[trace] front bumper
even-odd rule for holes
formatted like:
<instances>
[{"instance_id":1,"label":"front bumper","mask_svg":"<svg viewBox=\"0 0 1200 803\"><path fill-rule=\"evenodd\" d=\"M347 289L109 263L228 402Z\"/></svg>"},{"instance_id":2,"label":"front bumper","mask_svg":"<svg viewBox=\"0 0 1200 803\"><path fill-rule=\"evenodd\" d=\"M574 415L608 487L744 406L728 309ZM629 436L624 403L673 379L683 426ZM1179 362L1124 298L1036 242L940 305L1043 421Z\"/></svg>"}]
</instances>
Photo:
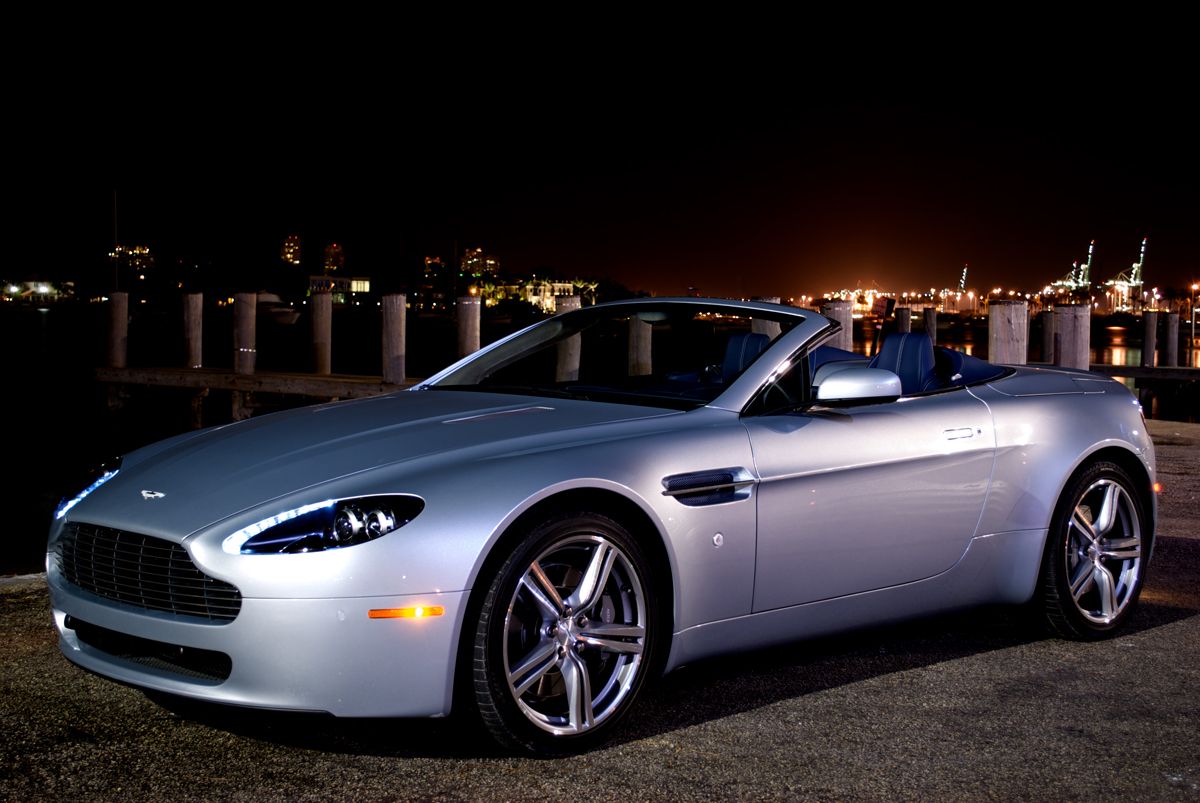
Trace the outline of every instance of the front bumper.
<instances>
[{"instance_id":1,"label":"front bumper","mask_svg":"<svg viewBox=\"0 0 1200 803\"><path fill-rule=\"evenodd\" d=\"M93 672L131 685L213 702L265 708L327 712L337 716L368 717L421 717L446 715L450 710L455 659L466 591L417 595L315 599L276 599L244 598L237 618L227 624L211 624L163 613L141 611L105 600L73 587L52 570L48 574L51 602L63 654L71 661ZM135 662L87 643L67 624L77 622L150 641L228 655L231 665L227 679L198 678L166 666ZM415 606L443 606L444 615L425 618L369 619L369 610Z\"/></svg>"}]
</instances>

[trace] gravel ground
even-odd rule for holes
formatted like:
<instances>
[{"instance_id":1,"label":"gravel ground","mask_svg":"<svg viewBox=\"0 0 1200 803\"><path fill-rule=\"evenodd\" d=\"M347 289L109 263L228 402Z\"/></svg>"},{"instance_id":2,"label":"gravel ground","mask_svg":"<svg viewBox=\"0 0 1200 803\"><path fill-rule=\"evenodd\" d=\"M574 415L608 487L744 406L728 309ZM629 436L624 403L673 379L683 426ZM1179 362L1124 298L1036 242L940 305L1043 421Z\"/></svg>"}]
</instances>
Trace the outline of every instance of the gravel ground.
<instances>
[{"instance_id":1,"label":"gravel ground","mask_svg":"<svg viewBox=\"0 0 1200 803\"><path fill-rule=\"evenodd\" d=\"M91 676L58 656L42 578L0 580L0 800L63 799L235 799L256 800L361 799L559 799L585 796L603 799L1092 799L1126 796L1141 800L1200 800L1200 517L1200 426L1152 421L1163 487L1159 543L1134 628L1120 638L1092 645L1064 642L1033 635L1013 611L990 609L701 663L674 673L651 688L619 737L607 747L573 759L537 760L504 756L468 723L453 721L357 721L201 707L165 708L137 691Z\"/></svg>"}]
</instances>

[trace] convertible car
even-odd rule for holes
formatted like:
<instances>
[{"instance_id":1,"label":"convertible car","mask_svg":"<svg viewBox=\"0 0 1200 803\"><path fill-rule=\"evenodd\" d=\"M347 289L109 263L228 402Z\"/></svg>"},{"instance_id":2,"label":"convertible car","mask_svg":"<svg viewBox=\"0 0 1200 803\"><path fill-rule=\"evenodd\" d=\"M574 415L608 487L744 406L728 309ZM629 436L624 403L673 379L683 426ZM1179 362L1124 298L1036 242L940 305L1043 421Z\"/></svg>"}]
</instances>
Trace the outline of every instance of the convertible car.
<instances>
[{"instance_id":1,"label":"convertible car","mask_svg":"<svg viewBox=\"0 0 1200 803\"><path fill-rule=\"evenodd\" d=\"M458 708L476 712L493 735L511 748L550 754L586 749L611 734L649 678L705 657L984 603L1027 605L1055 633L1078 640L1110 636L1133 614L1151 553L1156 512L1154 455L1140 407L1124 386L1086 372L999 366L933 345L924 334L890 334L871 360L827 345L839 324L813 312L772 304L696 299L646 299L588 307L553 317L488 346L411 389L373 398L313 406L186 434L129 453L56 511L48 543L48 583L62 651L73 662L103 676L154 692L241 706L325 712L338 716L440 717Z\"/></svg>"}]
</instances>

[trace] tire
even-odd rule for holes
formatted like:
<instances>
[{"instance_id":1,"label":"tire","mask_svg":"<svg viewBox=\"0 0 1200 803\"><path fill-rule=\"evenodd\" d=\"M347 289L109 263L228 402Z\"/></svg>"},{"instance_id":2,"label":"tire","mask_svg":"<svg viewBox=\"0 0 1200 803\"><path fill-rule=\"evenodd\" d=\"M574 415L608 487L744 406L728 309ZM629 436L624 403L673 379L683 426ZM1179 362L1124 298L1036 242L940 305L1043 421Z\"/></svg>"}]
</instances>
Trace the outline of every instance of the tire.
<instances>
[{"instance_id":1,"label":"tire","mask_svg":"<svg viewBox=\"0 0 1200 803\"><path fill-rule=\"evenodd\" d=\"M1039 582L1039 594L1046 625L1055 635L1076 640L1091 640L1108 637L1119 631L1133 613L1143 585L1151 537L1139 492L1125 470L1112 462L1096 462L1070 479L1056 508L1048 536Z\"/></svg>"},{"instance_id":2,"label":"tire","mask_svg":"<svg viewBox=\"0 0 1200 803\"><path fill-rule=\"evenodd\" d=\"M586 750L606 739L630 708L653 664L661 636L650 565L640 545L625 528L610 518L592 512L557 516L532 529L517 545L493 577L481 607L475 635L472 671L477 707L487 729L505 746L545 756Z\"/></svg>"}]
</instances>

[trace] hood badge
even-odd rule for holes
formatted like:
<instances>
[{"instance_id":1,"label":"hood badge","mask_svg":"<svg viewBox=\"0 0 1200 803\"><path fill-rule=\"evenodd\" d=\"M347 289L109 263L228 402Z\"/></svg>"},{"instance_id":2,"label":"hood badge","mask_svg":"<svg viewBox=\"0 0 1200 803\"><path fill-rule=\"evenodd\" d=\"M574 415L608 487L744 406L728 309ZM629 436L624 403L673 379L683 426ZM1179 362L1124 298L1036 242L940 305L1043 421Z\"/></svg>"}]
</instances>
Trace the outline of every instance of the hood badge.
<instances>
[{"instance_id":1,"label":"hood badge","mask_svg":"<svg viewBox=\"0 0 1200 803\"><path fill-rule=\"evenodd\" d=\"M147 490L141 490L142 497L146 500L151 500L160 499L165 497L165 493L157 491Z\"/></svg>"}]
</instances>

